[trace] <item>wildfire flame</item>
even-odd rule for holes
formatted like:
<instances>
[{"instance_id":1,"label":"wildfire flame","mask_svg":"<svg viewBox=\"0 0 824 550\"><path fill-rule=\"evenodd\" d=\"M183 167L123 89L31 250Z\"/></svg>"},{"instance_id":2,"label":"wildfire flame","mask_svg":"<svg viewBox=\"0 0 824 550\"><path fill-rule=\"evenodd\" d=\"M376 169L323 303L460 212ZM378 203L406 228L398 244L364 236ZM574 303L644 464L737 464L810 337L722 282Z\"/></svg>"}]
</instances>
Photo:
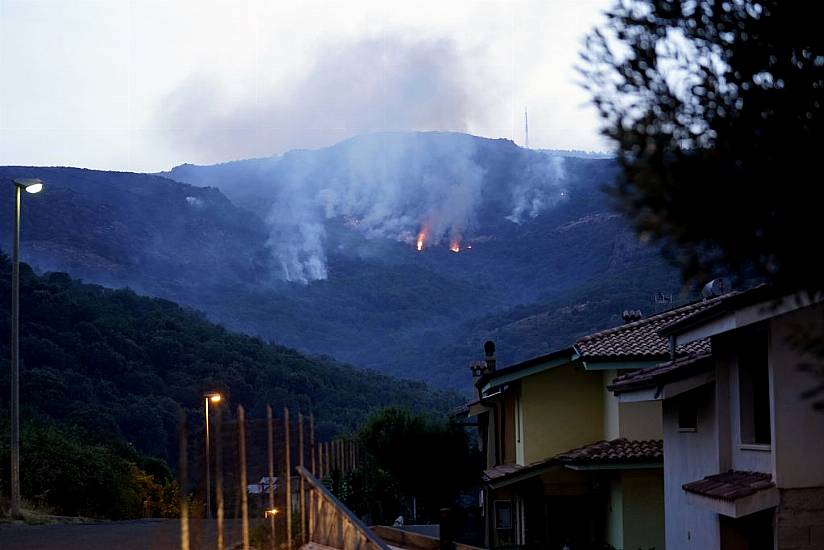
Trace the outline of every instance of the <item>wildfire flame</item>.
<instances>
[{"instance_id":1,"label":"wildfire flame","mask_svg":"<svg viewBox=\"0 0 824 550\"><path fill-rule=\"evenodd\" d=\"M425 232L421 231L418 235L416 245L417 251L422 251L425 242L426 236Z\"/></svg>"},{"instance_id":2,"label":"wildfire flame","mask_svg":"<svg viewBox=\"0 0 824 550\"><path fill-rule=\"evenodd\" d=\"M450 246L450 250L455 253L457 253L461 251L461 249L460 244L456 243L452 243Z\"/></svg>"}]
</instances>

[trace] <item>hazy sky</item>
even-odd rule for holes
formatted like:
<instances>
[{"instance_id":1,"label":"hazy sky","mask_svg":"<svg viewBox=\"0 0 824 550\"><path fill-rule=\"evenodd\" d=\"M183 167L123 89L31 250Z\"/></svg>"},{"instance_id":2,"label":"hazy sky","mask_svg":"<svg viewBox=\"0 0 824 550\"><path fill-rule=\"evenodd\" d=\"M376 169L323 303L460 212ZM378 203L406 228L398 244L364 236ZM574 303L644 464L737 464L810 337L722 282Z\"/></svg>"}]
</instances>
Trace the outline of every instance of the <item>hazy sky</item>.
<instances>
[{"instance_id":1,"label":"hazy sky","mask_svg":"<svg viewBox=\"0 0 824 550\"><path fill-rule=\"evenodd\" d=\"M413 1L201 0L0 0L0 164L66 165L115 170L159 171L184 162L206 163L276 154L293 148L325 146L355 134L383 130L454 130L523 142L523 110L528 106L531 147L602 150L607 146L598 135L596 116L574 70L583 35L598 21L609 0L417 0Z\"/></svg>"}]
</instances>

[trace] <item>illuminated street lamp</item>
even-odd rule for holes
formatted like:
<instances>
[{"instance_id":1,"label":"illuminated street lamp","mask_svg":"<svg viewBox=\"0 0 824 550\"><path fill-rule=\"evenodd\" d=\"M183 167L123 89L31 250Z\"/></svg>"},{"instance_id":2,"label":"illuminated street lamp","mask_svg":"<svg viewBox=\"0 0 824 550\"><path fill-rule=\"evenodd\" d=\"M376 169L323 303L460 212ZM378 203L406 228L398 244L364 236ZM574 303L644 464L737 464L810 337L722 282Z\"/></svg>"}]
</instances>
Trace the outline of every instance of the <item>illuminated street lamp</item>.
<instances>
[{"instance_id":1,"label":"illuminated street lamp","mask_svg":"<svg viewBox=\"0 0 824 550\"><path fill-rule=\"evenodd\" d=\"M206 469L206 517L210 519L211 517L211 491L210 468L210 448L209 415L209 406L210 402L216 405L221 402L222 398L221 394L216 392L212 392L204 395L205 411L205 428L206 432L205 437Z\"/></svg>"},{"instance_id":2,"label":"illuminated street lamp","mask_svg":"<svg viewBox=\"0 0 824 550\"><path fill-rule=\"evenodd\" d=\"M39 179L16 179L12 181L15 186L15 202L12 267L12 288L11 323L12 327L11 344L11 424L10 467L11 479L10 496L11 500L10 507L12 517L20 517L21 501L19 463L20 434L19 415L19 260L21 205L22 190L32 194L40 192L43 188L43 182Z\"/></svg>"},{"instance_id":3,"label":"illuminated street lamp","mask_svg":"<svg viewBox=\"0 0 824 550\"><path fill-rule=\"evenodd\" d=\"M266 518L270 518L275 516L275 515L279 513L279 510L276 508L271 509L265 510L264 514Z\"/></svg>"}]
</instances>

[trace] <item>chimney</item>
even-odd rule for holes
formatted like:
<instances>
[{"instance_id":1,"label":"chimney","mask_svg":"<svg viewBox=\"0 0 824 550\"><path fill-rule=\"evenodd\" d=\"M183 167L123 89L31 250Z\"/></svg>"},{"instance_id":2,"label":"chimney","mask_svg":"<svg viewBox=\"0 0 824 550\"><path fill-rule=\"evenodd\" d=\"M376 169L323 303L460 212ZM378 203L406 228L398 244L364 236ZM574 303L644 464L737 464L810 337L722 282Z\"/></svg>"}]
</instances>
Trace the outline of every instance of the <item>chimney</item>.
<instances>
[{"instance_id":1,"label":"chimney","mask_svg":"<svg viewBox=\"0 0 824 550\"><path fill-rule=\"evenodd\" d=\"M484 344L484 348L485 358L484 363L486 367L485 372L494 372L496 369L495 346L494 341L486 341Z\"/></svg>"},{"instance_id":2,"label":"chimney","mask_svg":"<svg viewBox=\"0 0 824 550\"><path fill-rule=\"evenodd\" d=\"M623 319L625 324L626 324L641 320L644 316L640 310L624 310L622 314Z\"/></svg>"}]
</instances>

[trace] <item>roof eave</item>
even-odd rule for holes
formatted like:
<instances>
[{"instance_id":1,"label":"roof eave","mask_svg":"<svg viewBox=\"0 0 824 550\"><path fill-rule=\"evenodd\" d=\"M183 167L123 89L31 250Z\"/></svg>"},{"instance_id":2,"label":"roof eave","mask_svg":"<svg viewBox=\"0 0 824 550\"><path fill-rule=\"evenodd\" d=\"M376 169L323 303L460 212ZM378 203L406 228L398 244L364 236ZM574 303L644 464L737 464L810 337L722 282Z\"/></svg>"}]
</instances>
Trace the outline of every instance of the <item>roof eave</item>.
<instances>
[{"instance_id":1,"label":"roof eave","mask_svg":"<svg viewBox=\"0 0 824 550\"><path fill-rule=\"evenodd\" d=\"M482 395L494 389L555 367L574 362L579 358L573 347L561 349L546 355L530 359L483 376L475 383Z\"/></svg>"}]
</instances>

